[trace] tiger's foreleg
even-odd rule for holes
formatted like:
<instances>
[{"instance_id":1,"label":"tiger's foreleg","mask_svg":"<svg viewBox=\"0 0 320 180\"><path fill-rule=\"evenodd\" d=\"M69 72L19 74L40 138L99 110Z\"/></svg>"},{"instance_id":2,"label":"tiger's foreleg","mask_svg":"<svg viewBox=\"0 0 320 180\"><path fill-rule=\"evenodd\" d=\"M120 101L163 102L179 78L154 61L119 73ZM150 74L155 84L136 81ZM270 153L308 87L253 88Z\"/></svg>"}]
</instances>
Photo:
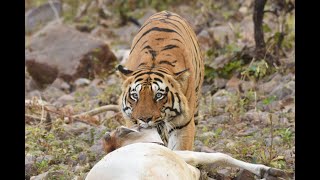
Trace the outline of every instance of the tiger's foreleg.
<instances>
[{"instance_id":1,"label":"tiger's foreleg","mask_svg":"<svg viewBox=\"0 0 320 180\"><path fill-rule=\"evenodd\" d=\"M193 148L194 139L195 135L195 126L194 119L193 117L188 125L182 128L178 128L169 133L168 146L169 149L176 150L190 150L190 152Z\"/></svg>"}]
</instances>

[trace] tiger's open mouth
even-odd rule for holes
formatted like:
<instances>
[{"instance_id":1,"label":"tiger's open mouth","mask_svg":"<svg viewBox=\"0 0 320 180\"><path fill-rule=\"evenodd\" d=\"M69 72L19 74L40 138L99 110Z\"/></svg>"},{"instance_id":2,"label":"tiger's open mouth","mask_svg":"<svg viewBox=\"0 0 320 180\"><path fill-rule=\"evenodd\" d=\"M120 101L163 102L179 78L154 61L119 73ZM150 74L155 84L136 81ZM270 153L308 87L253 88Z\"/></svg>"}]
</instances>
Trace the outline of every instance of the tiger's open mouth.
<instances>
[{"instance_id":1,"label":"tiger's open mouth","mask_svg":"<svg viewBox=\"0 0 320 180\"><path fill-rule=\"evenodd\" d=\"M166 118L161 118L163 119L160 119L155 122L151 122L147 123L140 120L137 120L136 122L139 127L138 126L139 131L141 128L156 128L165 146L166 146L167 148L169 135L167 129L165 125L166 124L165 119Z\"/></svg>"},{"instance_id":2,"label":"tiger's open mouth","mask_svg":"<svg viewBox=\"0 0 320 180\"><path fill-rule=\"evenodd\" d=\"M152 121L148 122L148 123L138 119L136 122L139 126L140 127L144 128L153 127L157 127L160 123L164 123L164 119L162 118L154 122Z\"/></svg>"}]
</instances>

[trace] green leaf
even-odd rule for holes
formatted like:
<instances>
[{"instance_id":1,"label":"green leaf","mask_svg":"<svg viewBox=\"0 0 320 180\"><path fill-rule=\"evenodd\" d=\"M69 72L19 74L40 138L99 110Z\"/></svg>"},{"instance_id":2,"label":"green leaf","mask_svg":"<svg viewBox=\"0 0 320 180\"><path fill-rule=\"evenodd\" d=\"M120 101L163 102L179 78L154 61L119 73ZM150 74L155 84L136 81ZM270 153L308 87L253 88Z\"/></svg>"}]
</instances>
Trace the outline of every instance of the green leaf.
<instances>
[{"instance_id":1,"label":"green leaf","mask_svg":"<svg viewBox=\"0 0 320 180\"><path fill-rule=\"evenodd\" d=\"M272 31L270 27L266 24L263 24L263 30L266 34L267 33Z\"/></svg>"}]
</instances>

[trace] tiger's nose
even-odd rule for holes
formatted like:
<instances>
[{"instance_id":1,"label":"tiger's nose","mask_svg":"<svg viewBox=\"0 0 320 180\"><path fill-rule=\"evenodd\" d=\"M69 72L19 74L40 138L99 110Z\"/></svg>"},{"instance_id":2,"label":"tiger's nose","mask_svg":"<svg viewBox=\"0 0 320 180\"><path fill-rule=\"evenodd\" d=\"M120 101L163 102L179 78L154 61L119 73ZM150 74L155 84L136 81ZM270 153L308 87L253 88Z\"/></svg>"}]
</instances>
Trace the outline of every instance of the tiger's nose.
<instances>
[{"instance_id":1,"label":"tiger's nose","mask_svg":"<svg viewBox=\"0 0 320 180\"><path fill-rule=\"evenodd\" d=\"M145 122L146 123L150 122L152 120L152 116L148 116L150 117L147 116L145 117L140 117L139 119Z\"/></svg>"}]
</instances>

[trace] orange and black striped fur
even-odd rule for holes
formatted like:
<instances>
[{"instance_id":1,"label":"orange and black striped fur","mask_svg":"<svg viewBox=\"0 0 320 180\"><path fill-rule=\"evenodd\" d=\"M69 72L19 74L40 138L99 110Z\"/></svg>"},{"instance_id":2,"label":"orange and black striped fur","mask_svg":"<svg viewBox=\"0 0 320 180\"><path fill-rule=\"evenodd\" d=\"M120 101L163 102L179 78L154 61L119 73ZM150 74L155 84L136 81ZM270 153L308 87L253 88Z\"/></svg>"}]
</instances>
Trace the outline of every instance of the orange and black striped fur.
<instances>
[{"instance_id":1,"label":"orange and black striped fur","mask_svg":"<svg viewBox=\"0 0 320 180\"><path fill-rule=\"evenodd\" d=\"M142 127L157 127L164 139L166 144L170 149L177 150L192 150L194 140L195 132L194 114L198 112L198 102L204 75L204 67L203 62L196 36L194 32L186 20L174 13L166 11L162 11L151 16L143 25L133 40L129 57L124 67L120 65L118 68L124 80L122 92L120 99L120 105L128 126L134 124L138 124Z\"/></svg>"}]
</instances>

